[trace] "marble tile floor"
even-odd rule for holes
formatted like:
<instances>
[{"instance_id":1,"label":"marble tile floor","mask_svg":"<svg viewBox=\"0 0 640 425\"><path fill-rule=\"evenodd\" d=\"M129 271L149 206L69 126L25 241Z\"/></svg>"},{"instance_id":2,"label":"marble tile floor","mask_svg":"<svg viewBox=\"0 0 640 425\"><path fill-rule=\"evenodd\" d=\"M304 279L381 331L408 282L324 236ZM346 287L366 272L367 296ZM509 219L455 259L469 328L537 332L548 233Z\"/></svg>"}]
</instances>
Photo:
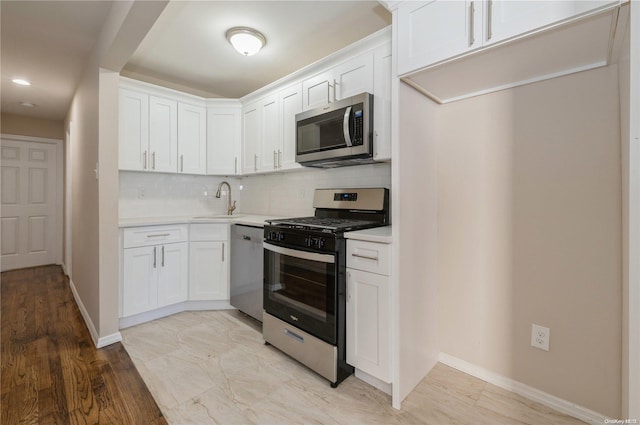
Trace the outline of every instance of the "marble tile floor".
<instances>
[{"instance_id":1,"label":"marble tile floor","mask_svg":"<svg viewBox=\"0 0 640 425\"><path fill-rule=\"evenodd\" d=\"M235 311L182 312L181 313L123 330L123 344L169 423L174 425L239 424L274 424L415 425L469 424L492 425L568 425L582 422L441 364L437 365L405 400L400 411L391 408L391 397L352 376L348 378L335 389L324 379L271 346L264 345L259 323Z\"/></svg>"}]
</instances>

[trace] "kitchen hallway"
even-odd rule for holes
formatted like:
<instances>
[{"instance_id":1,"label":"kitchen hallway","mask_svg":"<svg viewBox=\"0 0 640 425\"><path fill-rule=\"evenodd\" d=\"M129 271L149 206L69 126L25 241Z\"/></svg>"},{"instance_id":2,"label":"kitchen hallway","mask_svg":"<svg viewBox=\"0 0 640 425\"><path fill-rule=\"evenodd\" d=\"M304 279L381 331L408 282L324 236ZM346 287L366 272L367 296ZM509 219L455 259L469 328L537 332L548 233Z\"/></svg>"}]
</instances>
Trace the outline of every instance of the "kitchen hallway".
<instances>
[{"instance_id":1,"label":"kitchen hallway","mask_svg":"<svg viewBox=\"0 0 640 425\"><path fill-rule=\"evenodd\" d=\"M210 424L459 424L567 425L581 422L439 363L405 400L401 411L394 410L387 395L352 376L333 390L325 380L272 347L264 345L258 323L235 311L185 312L123 330L124 344L117 343L96 351L73 298L68 281L59 266L46 266L1 273L2 349L2 401L0 422L4 425L23 423L42 424L97 423L201 425Z\"/></svg>"}]
</instances>

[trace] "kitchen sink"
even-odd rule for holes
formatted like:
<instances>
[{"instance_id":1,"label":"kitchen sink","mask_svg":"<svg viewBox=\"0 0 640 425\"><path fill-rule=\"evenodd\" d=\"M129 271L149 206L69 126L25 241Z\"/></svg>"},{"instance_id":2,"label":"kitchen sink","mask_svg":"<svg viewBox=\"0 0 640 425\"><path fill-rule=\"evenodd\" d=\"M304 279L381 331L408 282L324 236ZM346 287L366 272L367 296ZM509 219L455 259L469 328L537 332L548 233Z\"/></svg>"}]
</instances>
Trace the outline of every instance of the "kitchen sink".
<instances>
[{"instance_id":1,"label":"kitchen sink","mask_svg":"<svg viewBox=\"0 0 640 425\"><path fill-rule=\"evenodd\" d=\"M230 219L244 217L244 215L231 215L222 214L218 215L198 216L192 217L192 219L197 220L205 220L226 219Z\"/></svg>"}]
</instances>

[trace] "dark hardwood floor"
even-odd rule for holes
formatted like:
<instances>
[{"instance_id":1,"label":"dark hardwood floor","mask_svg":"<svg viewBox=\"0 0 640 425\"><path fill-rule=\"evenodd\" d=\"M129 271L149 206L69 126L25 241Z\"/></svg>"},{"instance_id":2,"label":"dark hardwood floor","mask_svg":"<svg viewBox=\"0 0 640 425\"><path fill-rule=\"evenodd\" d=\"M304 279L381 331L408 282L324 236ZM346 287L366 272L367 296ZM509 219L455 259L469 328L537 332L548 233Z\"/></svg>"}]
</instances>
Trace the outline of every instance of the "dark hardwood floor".
<instances>
[{"instance_id":1,"label":"dark hardwood floor","mask_svg":"<svg viewBox=\"0 0 640 425\"><path fill-rule=\"evenodd\" d=\"M167 423L121 343L117 343L101 349L96 349L75 302L67 279L59 266L45 266L1 273L1 408L0 425L25 424L112 424L159 425Z\"/></svg>"}]
</instances>

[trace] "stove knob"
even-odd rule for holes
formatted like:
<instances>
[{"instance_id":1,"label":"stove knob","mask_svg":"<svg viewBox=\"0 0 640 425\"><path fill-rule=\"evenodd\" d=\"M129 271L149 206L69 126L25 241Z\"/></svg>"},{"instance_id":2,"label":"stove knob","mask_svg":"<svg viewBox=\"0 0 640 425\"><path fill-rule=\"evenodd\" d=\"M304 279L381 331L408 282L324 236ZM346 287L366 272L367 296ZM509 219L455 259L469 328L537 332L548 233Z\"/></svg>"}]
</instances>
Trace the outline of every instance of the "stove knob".
<instances>
[{"instance_id":1,"label":"stove knob","mask_svg":"<svg viewBox=\"0 0 640 425\"><path fill-rule=\"evenodd\" d=\"M321 249L325 247L325 239L323 238L318 238L316 242L316 247L319 249Z\"/></svg>"},{"instance_id":2,"label":"stove knob","mask_svg":"<svg viewBox=\"0 0 640 425\"><path fill-rule=\"evenodd\" d=\"M283 241L285 237L284 233L282 232L278 232L276 236L278 241Z\"/></svg>"},{"instance_id":3,"label":"stove knob","mask_svg":"<svg viewBox=\"0 0 640 425\"><path fill-rule=\"evenodd\" d=\"M275 238L276 232L272 231L269 231L267 237L268 240L275 240Z\"/></svg>"},{"instance_id":4,"label":"stove knob","mask_svg":"<svg viewBox=\"0 0 640 425\"><path fill-rule=\"evenodd\" d=\"M313 247L314 245L314 239L312 237L309 237L305 238L305 243L307 247Z\"/></svg>"}]
</instances>

